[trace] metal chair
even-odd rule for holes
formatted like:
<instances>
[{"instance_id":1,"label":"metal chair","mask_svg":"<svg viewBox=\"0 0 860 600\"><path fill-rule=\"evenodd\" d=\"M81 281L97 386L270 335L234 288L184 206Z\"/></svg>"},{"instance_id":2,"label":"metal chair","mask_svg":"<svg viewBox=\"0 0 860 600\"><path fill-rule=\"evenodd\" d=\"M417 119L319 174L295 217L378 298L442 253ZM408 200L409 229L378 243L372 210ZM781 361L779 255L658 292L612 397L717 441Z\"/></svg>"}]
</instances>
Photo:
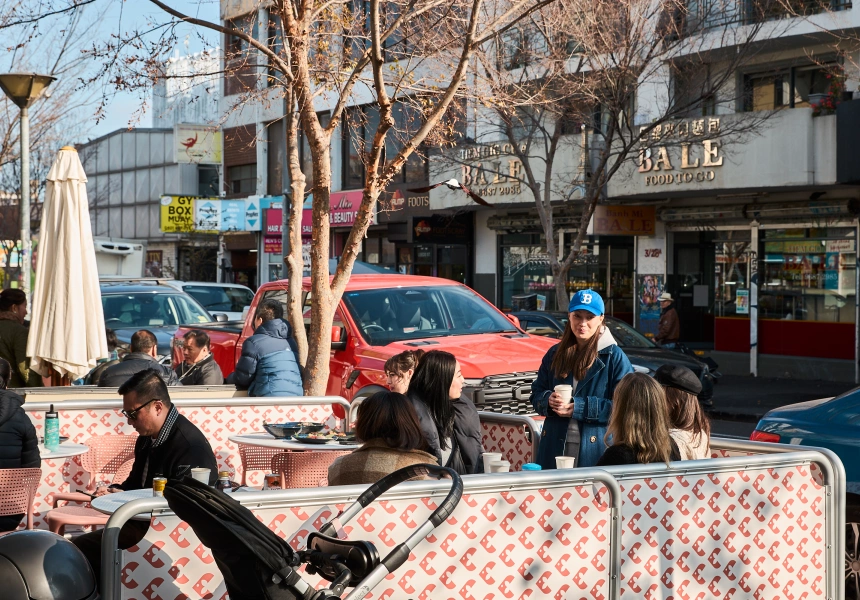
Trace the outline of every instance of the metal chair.
<instances>
[{"instance_id":1,"label":"metal chair","mask_svg":"<svg viewBox=\"0 0 860 600\"><path fill-rule=\"evenodd\" d=\"M255 446L239 443L237 443L238 449L243 471L241 485L246 487L247 483L247 473L249 470L256 471L264 471L264 473L275 472L270 470L272 463L273 456L286 453L280 449Z\"/></svg>"},{"instance_id":2,"label":"metal chair","mask_svg":"<svg viewBox=\"0 0 860 600\"><path fill-rule=\"evenodd\" d=\"M41 468L21 468L17 469L0 469L0 516L26 514L26 529L33 530L33 506L36 493L41 480Z\"/></svg>"},{"instance_id":3,"label":"metal chair","mask_svg":"<svg viewBox=\"0 0 860 600\"><path fill-rule=\"evenodd\" d=\"M82 467L90 475L86 491L93 494L99 481L109 474L111 482L123 482L128 476L134 463L134 448L138 435L132 435L111 435L93 436L84 443L91 449L81 456ZM52 532L62 535L65 525L90 526L103 526L110 517L88 506L91 496L76 492L59 492L53 494L53 509L46 515L46 520ZM58 507L59 502L77 502L83 506L69 505Z\"/></svg>"},{"instance_id":4,"label":"metal chair","mask_svg":"<svg viewBox=\"0 0 860 600\"><path fill-rule=\"evenodd\" d=\"M308 451L286 453L273 457L271 461L272 473L279 473L281 489L306 488L319 487L324 480L327 484L328 467L339 457L347 455L352 451Z\"/></svg>"}]
</instances>

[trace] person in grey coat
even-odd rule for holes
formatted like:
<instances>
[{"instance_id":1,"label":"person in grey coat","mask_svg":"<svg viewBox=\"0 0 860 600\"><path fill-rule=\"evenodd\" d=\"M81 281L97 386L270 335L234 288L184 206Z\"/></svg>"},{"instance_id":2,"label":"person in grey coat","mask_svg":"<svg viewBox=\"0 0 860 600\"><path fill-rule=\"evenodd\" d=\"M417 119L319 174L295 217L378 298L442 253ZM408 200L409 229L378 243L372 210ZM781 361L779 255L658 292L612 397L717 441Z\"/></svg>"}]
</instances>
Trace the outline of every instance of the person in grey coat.
<instances>
[{"instance_id":1,"label":"person in grey coat","mask_svg":"<svg viewBox=\"0 0 860 600\"><path fill-rule=\"evenodd\" d=\"M191 385L222 385L224 381L222 370L211 353L211 340L205 331L195 329L184 333L182 351L185 360L176 367L175 371L181 383L186 386Z\"/></svg>"},{"instance_id":2,"label":"person in grey coat","mask_svg":"<svg viewBox=\"0 0 860 600\"><path fill-rule=\"evenodd\" d=\"M279 300L269 299L261 302L255 313L255 333L244 342L241 355L234 372L227 378L227 383L235 384L238 389L248 389L249 396L260 397L283 396L303 396L303 382L298 360L297 348L288 323L283 320L283 308Z\"/></svg>"},{"instance_id":3,"label":"person in grey coat","mask_svg":"<svg viewBox=\"0 0 860 600\"><path fill-rule=\"evenodd\" d=\"M139 330L132 336L130 346L130 353L123 356L119 363L113 365L104 370L98 383L98 387L111 387L118 388L123 384L133 375L141 371L150 370L157 371L168 386L182 385L175 373L169 366L160 364L157 360L157 337L149 330Z\"/></svg>"}]
</instances>

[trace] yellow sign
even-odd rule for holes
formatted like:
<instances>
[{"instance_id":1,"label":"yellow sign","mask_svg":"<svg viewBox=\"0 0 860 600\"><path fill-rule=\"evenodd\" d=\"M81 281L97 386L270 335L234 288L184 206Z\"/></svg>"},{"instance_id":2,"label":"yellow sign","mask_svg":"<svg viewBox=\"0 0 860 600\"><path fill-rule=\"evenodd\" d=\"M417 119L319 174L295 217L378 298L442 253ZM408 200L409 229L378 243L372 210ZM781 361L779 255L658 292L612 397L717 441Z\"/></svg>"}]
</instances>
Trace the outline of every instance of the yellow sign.
<instances>
[{"instance_id":1,"label":"yellow sign","mask_svg":"<svg viewBox=\"0 0 860 600\"><path fill-rule=\"evenodd\" d=\"M161 211L160 228L163 233L173 233L192 232L195 230L194 223L194 197L180 196L165 196L161 198Z\"/></svg>"}]
</instances>

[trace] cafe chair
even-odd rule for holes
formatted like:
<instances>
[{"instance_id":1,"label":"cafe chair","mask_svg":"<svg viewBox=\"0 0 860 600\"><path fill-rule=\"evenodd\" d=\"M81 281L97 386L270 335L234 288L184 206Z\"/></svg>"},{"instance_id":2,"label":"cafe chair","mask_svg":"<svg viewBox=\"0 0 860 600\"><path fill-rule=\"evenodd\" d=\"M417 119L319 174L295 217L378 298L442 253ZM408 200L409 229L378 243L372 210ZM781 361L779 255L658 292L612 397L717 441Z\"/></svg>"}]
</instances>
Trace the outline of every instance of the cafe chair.
<instances>
[{"instance_id":1,"label":"cafe chair","mask_svg":"<svg viewBox=\"0 0 860 600\"><path fill-rule=\"evenodd\" d=\"M41 480L41 468L20 468L18 469L0 469L0 516L26 514L26 529L33 530L33 506L36 493ZM3 532L2 535L9 532Z\"/></svg>"},{"instance_id":2,"label":"cafe chair","mask_svg":"<svg viewBox=\"0 0 860 600\"><path fill-rule=\"evenodd\" d=\"M112 483L122 483L128 476L134 461L134 448L138 435L108 434L90 437L85 443L90 450L81 456L81 465L88 474L89 478L86 489L87 493L93 493L99 481L107 479ZM53 509L45 516L50 530L61 535L66 525L90 526L104 526L109 516L99 512L89 506L90 496L76 492L58 492L53 494ZM81 506L69 504L60 507L59 502L73 502Z\"/></svg>"},{"instance_id":3,"label":"cafe chair","mask_svg":"<svg viewBox=\"0 0 860 600\"><path fill-rule=\"evenodd\" d=\"M281 449L255 446L241 443L237 443L240 458L242 466L242 475L241 486L247 486L247 475L248 471L263 471L266 473L277 471L269 471L274 456L286 453Z\"/></svg>"},{"instance_id":4,"label":"cafe chair","mask_svg":"<svg viewBox=\"0 0 860 600\"><path fill-rule=\"evenodd\" d=\"M321 486L323 481L327 483L328 467L339 457L347 455L352 451L308 451L285 453L273 457L271 463L271 472L279 474L281 489L310 488Z\"/></svg>"}]
</instances>

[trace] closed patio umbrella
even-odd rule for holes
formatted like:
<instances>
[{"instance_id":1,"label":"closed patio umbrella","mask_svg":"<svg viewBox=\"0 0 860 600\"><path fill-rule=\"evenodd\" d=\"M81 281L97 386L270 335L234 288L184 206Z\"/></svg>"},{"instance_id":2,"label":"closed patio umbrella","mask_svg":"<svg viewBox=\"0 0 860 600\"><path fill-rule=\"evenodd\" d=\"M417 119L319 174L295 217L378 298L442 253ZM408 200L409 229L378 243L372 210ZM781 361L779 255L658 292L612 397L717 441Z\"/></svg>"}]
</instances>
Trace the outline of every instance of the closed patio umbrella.
<instances>
[{"instance_id":1,"label":"closed patio umbrella","mask_svg":"<svg viewBox=\"0 0 860 600\"><path fill-rule=\"evenodd\" d=\"M87 179L77 152L73 147L67 146L61 149L48 175L40 232L35 288L32 299L32 312L27 354L31 359L31 367L44 376L59 375L74 380L88 373L97 364L97 359L108 356L107 346L97 267L89 214L86 187Z\"/></svg>"}]
</instances>

